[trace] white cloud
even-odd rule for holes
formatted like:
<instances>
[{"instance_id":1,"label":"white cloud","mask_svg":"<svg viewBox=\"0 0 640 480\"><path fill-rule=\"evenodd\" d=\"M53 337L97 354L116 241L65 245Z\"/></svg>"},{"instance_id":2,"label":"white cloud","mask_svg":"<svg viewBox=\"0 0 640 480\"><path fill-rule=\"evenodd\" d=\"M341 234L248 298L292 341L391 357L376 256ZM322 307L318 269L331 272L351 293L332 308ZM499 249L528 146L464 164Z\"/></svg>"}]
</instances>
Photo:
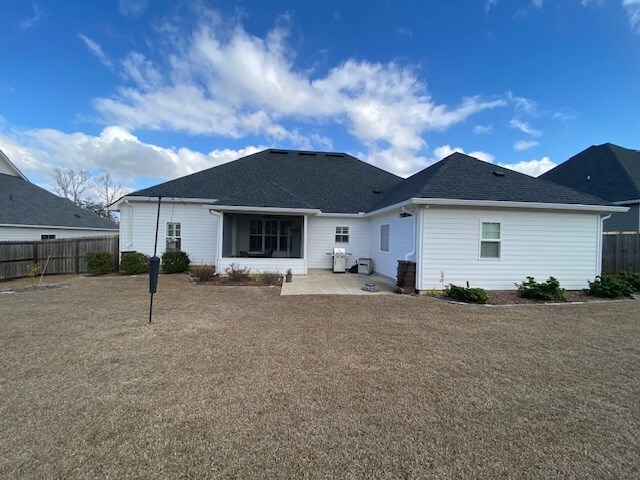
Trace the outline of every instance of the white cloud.
<instances>
[{"instance_id":1,"label":"white cloud","mask_svg":"<svg viewBox=\"0 0 640 480\"><path fill-rule=\"evenodd\" d=\"M462 153L466 153L461 147L457 147L453 148L449 145L444 145L434 149L434 155L436 160L440 160L456 152ZM490 163L494 163L495 157L491 154L486 152L480 151L473 151L468 153L468 155L473 157L484 161Z\"/></svg>"},{"instance_id":2,"label":"white cloud","mask_svg":"<svg viewBox=\"0 0 640 480\"><path fill-rule=\"evenodd\" d=\"M208 153L203 153L184 148L165 148L142 142L128 130L117 126L105 127L99 135L94 136L83 133L68 133L51 129L40 129L21 132L4 133L0 132L0 148L27 176L34 175L44 179L49 176L55 167L85 169L96 172L107 171L115 178L129 185L133 185L136 178L171 179L209 168L260 151L265 147L248 146L239 150L228 149L214 150Z\"/></svg>"},{"instance_id":3,"label":"white cloud","mask_svg":"<svg viewBox=\"0 0 640 480\"><path fill-rule=\"evenodd\" d=\"M543 5L543 0L532 0L532 6L539 9L542 9Z\"/></svg>"},{"instance_id":4,"label":"white cloud","mask_svg":"<svg viewBox=\"0 0 640 480\"><path fill-rule=\"evenodd\" d=\"M548 157L544 157L538 160L534 159L529 161L523 161L513 164L501 164L499 165L531 176L536 177L555 167L557 165Z\"/></svg>"},{"instance_id":5,"label":"white cloud","mask_svg":"<svg viewBox=\"0 0 640 480\"><path fill-rule=\"evenodd\" d=\"M553 113L553 118L556 119L564 121L571 120L577 118L577 114L575 111L568 109L565 108L560 110Z\"/></svg>"},{"instance_id":6,"label":"white cloud","mask_svg":"<svg viewBox=\"0 0 640 480\"><path fill-rule=\"evenodd\" d=\"M247 135L261 135L280 142L288 142L300 148L330 144L329 140L316 133L308 134L287 127L289 121L317 126L336 124L343 126L368 149L372 158L387 158L386 169L403 172L407 154L413 158L409 163L421 162L420 150L427 146L423 136L427 131L442 131L478 112L507 105L507 100L501 98L485 100L477 96L463 98L457 106L437 105L411 66L402 66L393 62L385 64L349 59L331 69L324 75L313 77L311 72L297 70L292 63L296 53L287 46L289 16L282 17L277 25L262 38L248 34L240 24L226 22L210 11L207 24L202 24L188 37L180 37L169 23L161 27L171 39L171 50L162 56L168 59L168 65L158 65L136 52L132 52L122 61L123 75L132 84L120 87L112 98L98 98L93 103L107 124L117 124L129 129L144 128L240 138ZM399 160L395 165L389 152L397 152Z\"/></svg>"},{"instance_id":7,"label":"white cloud","mask_svg":"<svg viewBox=\"0 0 640 480\"><path fill-rule=\"evenodd\" d=\"M399 27L396 31L396 33L402 35L406 36L410 38L413 38L413 31L410 29L406 27Z\"/></svg>"},{"instance_id":8,"label":"white cloud","mask_svg":"<svg viewBox=\"0 0 640 480\"><path fill-rule=\"evenodd\" d=\"M491 9L492 8L497 5L497 0L487 0L484 7L485 13L488 13Z\"/></svg>"},{"instance_id":9,"label":"white cloud","mask_svg":"<svg viewBox=\"0 0 640 480\"><path fill-rule=\"evenodd\" d=\"M146 8L148 4L148 0L119 0L119 7L120 13L126 16L131 16L136 17L140 15Z\"/></svg>"},{"instance_id":10,"label":"white cloud","mask_svg":"<svg viewBox=\"0 0 640 480\"><path fill-rule=\"evenodd\" d=\"M523 132L532 136L538 136L542 135L542 131L536 129L530 126L528 123L517 118L515 118L510 121L510 127L518 129Z\"/></svg>"},{"instance_id":11,"label":"white cloud","mask_svg":"<svg viewBox=\"0 0 640 480\"><path fill-rule=\"evenodd\" d=\"M42 17L42 11L36 3L32 1L32 7L34 11L34 15L23 20L19 21L19 27L24 30L28 29L38 24Z\"/></svg>"},{"instance_id":12,"label":"white cloud","mask_svg":"<svg viewBox=\"0 0 640 480\"><path fill-rule=\"evenodd\" d=\"M506 99L512 104L513 104L517 111L530 115L534 115L537 114L537 104L534 100L524 97L514 95L510 90L506 94Z\"/></svg>"},{"instance_id":13,"label":"white cloud","mask_svg":"<svg viewBox=\"0 0 640 480\"><path fill-rule=\"evenodd\" d=\"M632 30L633 30L637 33L640 33L640 0L622 0L622 5L626 10Z\"/></svg>"},{"instance_id":14,"label":"white cloud","mask_svg":"<svg viewBox=\"0 0 640 480\"><path fill-rule=\"evenodd\" d=\"M473 127L473 132L479 134L489 134L493 132L493 126L494 125L491 124L487 125L477 125Z\"/></svg>"},{"instance_id":15,"label":"white cloud","mask_svg":"<svg viewBox=\"0 0 640 480\"><path fill-rule=\"evenodd\" d=\"M513 146L513 149L517 151L523 151L538 145L538 141L529 141L519 140L521 141L516 141Z\"/></svg>"},{"instance_id":16,"label":"white cloud","mask_svg":"<svg viewBox=\"0 0 640 480\"><path fill-rule=\"evenodd\" d=\"M99 59L102 64L108 67L112 67L113 63L109 57L105 54L100 44L99 44L90 38L79 32L78 36L85 44L91 53Z\"/></svg>"}]
</instances>

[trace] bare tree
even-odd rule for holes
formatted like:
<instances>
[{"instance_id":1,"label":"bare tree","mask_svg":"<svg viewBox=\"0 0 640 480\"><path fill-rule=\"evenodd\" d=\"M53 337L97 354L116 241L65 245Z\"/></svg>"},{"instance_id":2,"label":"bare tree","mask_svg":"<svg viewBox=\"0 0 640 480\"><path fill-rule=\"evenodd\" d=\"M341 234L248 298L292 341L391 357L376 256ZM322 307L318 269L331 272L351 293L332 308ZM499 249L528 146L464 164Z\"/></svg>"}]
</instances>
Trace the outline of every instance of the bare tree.
<instances>
[{"instance_id":1,"label":"bare tree","mask_svg":"<svg viewBox=\"0 0 640 480\"><path fill-rule=\"evenodd\" d=\"M88 190L91 186L90 180L92 175L86 170L75 171L74 169L61 169L56 167L53 174L53 178L55 182L55 189L57 194L71 200L75 203L79 205L82 203L82 194Z\"/></svg>"},{"instance_id":2,"label":"bare tree","mask_svg":"<svg viewBox=\"0 0 640 480\"><path fill-rule=\"evenodd\" d=\"M123 195L125 191L121 185L115 182L115 181L108 172L94 179L93 186L95 193L102 204L106 207Z\"/></svg>"}]
</instances>

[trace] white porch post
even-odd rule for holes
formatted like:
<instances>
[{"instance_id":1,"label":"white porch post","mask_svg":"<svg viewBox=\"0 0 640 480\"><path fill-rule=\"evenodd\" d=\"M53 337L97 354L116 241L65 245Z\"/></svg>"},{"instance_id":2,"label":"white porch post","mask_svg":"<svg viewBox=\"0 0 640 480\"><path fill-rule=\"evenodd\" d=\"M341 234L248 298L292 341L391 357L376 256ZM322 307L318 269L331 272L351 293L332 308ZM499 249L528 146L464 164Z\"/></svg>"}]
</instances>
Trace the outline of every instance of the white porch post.
<instances>
[{"instance_id":1,"label":"white porch post","mask_svg":"<svg viewBox=\"0 0 640 480\"><path fill-rule=\"evenodd\" d=\"M303 220L303 250L304 270L304 274L307 274L308 263L307 246L308 241L307 243L308 234L307 236L308 224L308 215L304 215Z\"/></svg>"},{"instance_id":2,"label":"white porch post","mask_svg":"<svg viewBox=\"0 0 640 480\"><path fill-rule=\"evenodd\" d=\"M224 214L223 212L219 212L218 219L218 236L217 243L216 264L218 271L220 267L220 261L222 257L223 247Z\"/></svg>"}]
</instances>

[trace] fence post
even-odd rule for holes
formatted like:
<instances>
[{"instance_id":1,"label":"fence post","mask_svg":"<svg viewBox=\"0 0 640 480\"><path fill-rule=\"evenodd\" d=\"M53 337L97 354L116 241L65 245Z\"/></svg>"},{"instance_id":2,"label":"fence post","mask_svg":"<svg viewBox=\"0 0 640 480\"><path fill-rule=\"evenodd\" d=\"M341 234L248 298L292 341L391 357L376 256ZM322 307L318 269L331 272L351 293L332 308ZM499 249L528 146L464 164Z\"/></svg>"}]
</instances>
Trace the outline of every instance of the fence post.
<instances>
[{"instance_id":1,"label":"fence post","mask_svg":"<svg viewBox=\"0 0 640 480\"><path fill-rule=\"evenodd\" d=\"M33 263L36 264L38 263L38 242L34 241L32 245L33 245L32 250Z\"/></svg>"}]
</instances>

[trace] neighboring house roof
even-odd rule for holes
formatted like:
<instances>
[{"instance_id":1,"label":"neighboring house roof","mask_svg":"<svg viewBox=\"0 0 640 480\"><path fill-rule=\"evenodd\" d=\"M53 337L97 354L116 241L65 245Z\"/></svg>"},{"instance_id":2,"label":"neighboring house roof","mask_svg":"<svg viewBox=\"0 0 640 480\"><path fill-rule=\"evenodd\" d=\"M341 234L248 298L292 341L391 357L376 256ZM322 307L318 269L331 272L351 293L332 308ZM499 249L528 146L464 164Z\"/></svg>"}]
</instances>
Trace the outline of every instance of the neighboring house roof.
<instances>
[{"instance_id":1,"label":"neighboring house roof","mask_svg":"<svg viewBox=\"0 0 640 480\"><path fill-rule=\"evenodd\" d=\"M410 198L434 198L463 200L521 202L562 204L611 205L608 201L578 191L485 162L464 154L457 152L406 179L390 192L376 205L376 209L399 203Z\"/></svg>"},{"instance_id":2,"label":"neighboring house roof","mask_svg":"<svg viewBox=\"0 0 640 480\"><path fill-rule=\"evenodd\" d=\"M383 195L402 182L401 178L344 153L332 153L269 149L231 162L132 193L126 196L198 198L216 199L218 205L319 209L324 212L339 213L354 213L370 211Z\"/></svg>"},{"instance_id":3,"label":"neighboring house roof","mask_svg":"<svg viewBox=\"0 0 640 480\"><path fill-rule=\"evenodd\" d=\"M326 213L350 213L369 212L415 198L422 198L611 206L607 201L575 190L500 167L460 153L455 153L408 178L403 179L346 154L274 150L270 149L206 170L126 195L129 196L215 199L218 205L232 206L318 209Z\"/></svg>"},{"instance_id":4,"label":"neighboring house roof","mask_svg":"<svg viewBox=\"0 0 640 480\"><path fill-rule=\"evenodd\" d=\"M112 222L102 218L90 211L81 208L69 200L58 196L43 189L18 176L0 174L0 224L21 225L34 225L117 230L118 226Z\"/></svg>"},{"instance_id":5,"label":"neighboring house roof","mask_svg":"<svg viewBox=\"0 0 640 480\"><path fill-rule=\"evenodd\" d=\"M608 200L612 202L621 202L640 199L640 151L625 148L609 143L596 146L592 146L581 152L544 174L540 178L570 187Z\"/></svg>"}]
</instances>

